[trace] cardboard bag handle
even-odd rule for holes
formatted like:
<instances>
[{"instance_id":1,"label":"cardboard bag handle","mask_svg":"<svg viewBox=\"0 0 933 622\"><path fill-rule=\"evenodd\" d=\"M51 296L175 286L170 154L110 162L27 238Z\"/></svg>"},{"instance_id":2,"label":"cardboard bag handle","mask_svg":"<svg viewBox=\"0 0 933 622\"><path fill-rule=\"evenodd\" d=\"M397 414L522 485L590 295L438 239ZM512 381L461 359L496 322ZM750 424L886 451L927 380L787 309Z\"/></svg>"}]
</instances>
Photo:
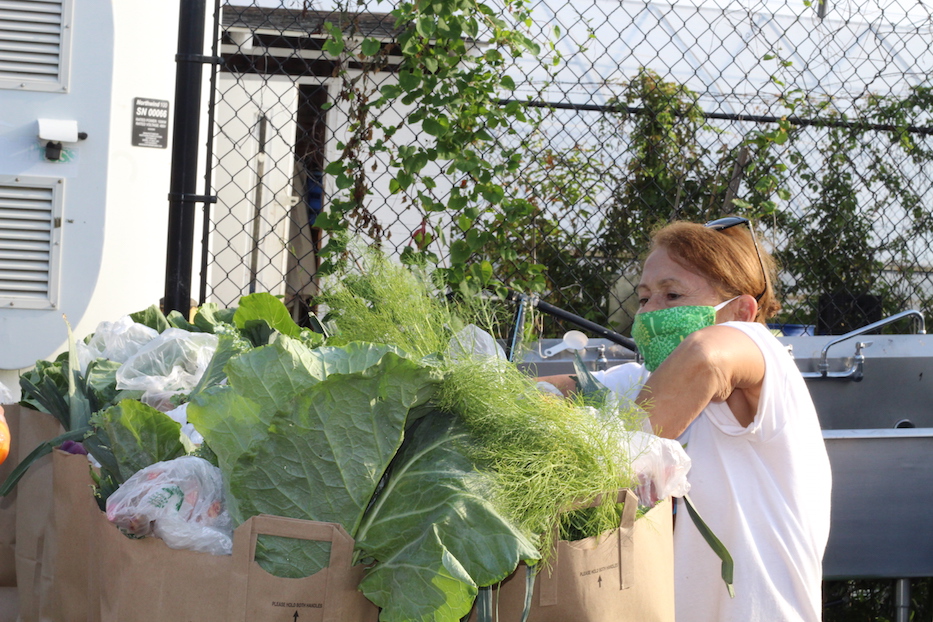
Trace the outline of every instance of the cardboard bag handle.
<instances>
[{"instance_id":1,"label":"cardboard bag handle","mask_svg":"<svg viewBox=\"0 0 933 622\"><path fill-rule=\"evenodd\" d=\"M250 518L235 531L232 552L234 573L230 593L230 600L233 607L232 612L246 612L249 594L250 565L255 561L256 546L260 535L266 535L332 543L328 569L347 569L351 567L354 542L341 524L326 523L269 515L259 515ZM335 603L334 582L329 573L326 582L324 603ZM326 607L323 622L341 622L341 612L336 607Z\"/></svg>"},{"instance_id":2,"label":"cardboard bag handle","mask_svg":"<svg viewBox=\"0 0 933 622\"><path fill-rule=\"evenodd\" d=\"M638 503L637 496L629 489L622 489L617 494L616 503L625 503L619 526L610 537L616 538L617 546L619 585L620 591L634 586L634 524L637 513ZM553 572L538 572L538 579L540 583L539 602L540 606L552 606L558 604L558 581ZM580 504L574 504L569 510L581 509L588 507L596 507L602 503L602 495L590 503ZM557 563L555 552L555 568Z\"/></svg>"}]
</instances>

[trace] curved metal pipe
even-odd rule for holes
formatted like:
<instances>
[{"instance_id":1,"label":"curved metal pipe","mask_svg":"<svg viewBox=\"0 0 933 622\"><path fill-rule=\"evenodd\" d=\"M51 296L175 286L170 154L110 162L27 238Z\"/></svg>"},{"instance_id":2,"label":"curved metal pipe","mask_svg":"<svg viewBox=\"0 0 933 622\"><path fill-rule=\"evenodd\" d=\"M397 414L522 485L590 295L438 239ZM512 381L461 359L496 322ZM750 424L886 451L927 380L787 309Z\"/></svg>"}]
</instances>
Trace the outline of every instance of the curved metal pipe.
<instances>
[{"instance_id":1,"label":"curved metal pipe","mask_svg":"<svg viewBox=\"0 0 933 622\"><path fill-rule=\"evenodd\" d=\"M804 377L845 378L851 378L855 380L861 380L864 361L862 349L871 343L858 343L856 349L855 364L850 368L842 372L829 373L828 351L833 346L849 339L878 329L907 317L915 317L918 327L917 334L926 334L924 317L919 310L908 310L893 315L849 332L827 342L822 348L820 361L818 367L819 371L817 375L804 374Z\"/></svg>"}]
</instances>

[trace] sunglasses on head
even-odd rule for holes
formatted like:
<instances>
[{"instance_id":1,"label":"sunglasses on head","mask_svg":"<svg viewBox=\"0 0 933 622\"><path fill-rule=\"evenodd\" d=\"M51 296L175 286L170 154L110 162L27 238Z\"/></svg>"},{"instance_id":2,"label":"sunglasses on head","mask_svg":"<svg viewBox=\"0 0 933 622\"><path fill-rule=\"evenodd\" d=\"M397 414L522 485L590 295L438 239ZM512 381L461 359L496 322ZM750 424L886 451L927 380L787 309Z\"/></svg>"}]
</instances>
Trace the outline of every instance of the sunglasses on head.
<instances>
[{"instance_id":1,"label":"sunglasses on head","mask_svg":"<svg viewBox=\"0 0 933 622\"><path fill-rule=\"evenodd\" d=\"M768 283L767 275L755 234L749 219L735 216L731 216L714 220L707 222L704 226L718 231L722 231L740 225L744 225L748 226L762 272L765 289L754 298L759 302L766 292Z\"/></svg>"}]
</instances>

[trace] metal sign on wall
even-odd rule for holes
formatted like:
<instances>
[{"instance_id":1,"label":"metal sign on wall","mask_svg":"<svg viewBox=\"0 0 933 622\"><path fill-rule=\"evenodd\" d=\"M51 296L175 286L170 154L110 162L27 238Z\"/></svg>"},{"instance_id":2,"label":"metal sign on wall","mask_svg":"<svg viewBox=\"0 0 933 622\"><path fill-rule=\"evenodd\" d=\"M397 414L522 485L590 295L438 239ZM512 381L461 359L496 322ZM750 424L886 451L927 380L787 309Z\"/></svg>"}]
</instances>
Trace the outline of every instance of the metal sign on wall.
<instances>
[{"instance_id":1,"label":"metal sign on wall","mask_svg":"<svg viewBox=\"0 0 933 622\"><path fill-rule=\"evenodd\" d=\"M132 145L136 146L156 148L167 148L169 113L169 102L165 100L158 100L143 98L134 98L133 113L133 122Z\"/></svg>"}]
</instances>

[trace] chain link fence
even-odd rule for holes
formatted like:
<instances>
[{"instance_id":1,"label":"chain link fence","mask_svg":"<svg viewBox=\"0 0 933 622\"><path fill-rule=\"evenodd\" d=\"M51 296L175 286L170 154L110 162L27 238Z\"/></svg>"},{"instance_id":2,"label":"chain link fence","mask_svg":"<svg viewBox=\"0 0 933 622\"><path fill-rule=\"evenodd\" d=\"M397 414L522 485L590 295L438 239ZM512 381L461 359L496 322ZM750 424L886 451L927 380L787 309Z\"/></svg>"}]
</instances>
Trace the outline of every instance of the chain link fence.
<instances>
[{"instance_id":1,"label":"chain link fence","mask_svg":"<svg viewBox=\"0 0 933 622\"><path fill-rule=\"evenodd\" d=\"M894 0L688 0L674 3L627 0L501 0L483 5L356 2L345 6L300 0L243 1L217 7L215 56L223 58L213 78L209 179L216 201L205 213L199 299L231 306L243 294L264 290L283 297L299 323L312 311L320 273L360 246L376 245L406 261L435 265L454 293L514 288L626 335L636 308L633 291L650 230L673 219L704 221L732 213L751 218L761 243L779 262L782 311L774 321L788 334L838 334L909 308L931 312L933 108L933 10L923 3ZM862 607L872 619L889 619L888 587L840 582L827 586L827 619L858 619ZM929 615L928 583L918 584L914 606ZM544 320L541 336L559 336L566 327Z\"/></svg>"},{"instance_id":2,"label":"chain link fence","mask_svg":"<svg viewBox=\"0 0 933 622\"><path fill-rule=\"evenodd\" d=\"M330 234L346 228L357 244L378 244L391 253L439 264L452 287L500 285L526 290L555 305L626 334L634 311L633 284L650 229L675 218L703 221L731 213L752 217L762 243L778 258L783 311L776 320L791 330L836 334L904 309L930 307L931 166L931 10L920 3L868 0L808 2L732 2L538 1L524 6L522 34L536 44L492 67L509 78L494 95L499 110L476 148L496 178L479 180L467 166L451 167L437 151L438 130L426 124L441 117L411 117L426 105L403 89L408 67L422 61L404 50L413 21L398 22L397 7L373 2L330 7L306 2L261 3L219 6L217 54L222 57L213 94L211 170L216 204L210 208L202 260L201 299L232 305L240 295L259 290L282 295L299 319L313 306L316 279ZM495 28L480 19L479 30L461 33L474 59L497 47ZM457 193L467 182L483 186L466 202ZM405 153L420 145L416 179ZM370 105L395 84L395 99ZM493 9L516 13L513 5Z\"/></svg>"}]
</instances>

